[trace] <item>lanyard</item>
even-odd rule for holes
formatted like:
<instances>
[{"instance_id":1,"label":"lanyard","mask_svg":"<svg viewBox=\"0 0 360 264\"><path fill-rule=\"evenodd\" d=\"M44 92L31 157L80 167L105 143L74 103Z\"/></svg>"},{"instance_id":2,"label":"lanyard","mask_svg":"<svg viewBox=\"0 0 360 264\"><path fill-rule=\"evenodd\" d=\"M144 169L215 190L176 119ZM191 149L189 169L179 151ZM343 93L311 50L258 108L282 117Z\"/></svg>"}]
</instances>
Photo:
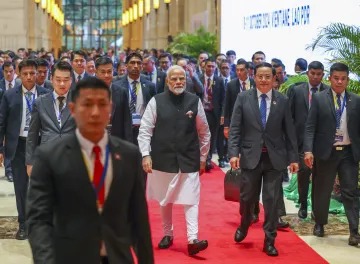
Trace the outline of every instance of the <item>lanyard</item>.
<instances>
[{"instance_id":1,"label":"lanyard","mask_svg":"<svg viewBox=\"0 0 360 264\"><path fill-rule=\"evenodd\" d=\"M139 83L136 84L136 90L135 95L133 92L130 84L128 81L128 88L131 95L133 101L134 100L136 103L136 98L138 91L138 85Z\"/></svg>"},{"instance_id":2,"label":"lanyard","mask_svg":"<svg viewBox=\"0 0 360 264\"><path fill-rule=\"evenodd\" d=\"M58 121L62 120L61 119L62 113L65 108L66 104L66 102L60 111L59 109L59 114L57 118ZM56 110L57 108L56 101L54 96L52 92L52 97L54 104Z\"/></svg>"},{"instance_id":3,"label":"lanyard","mask_svg":"<svg viewBox=\"0 0 360 264\"><path fill-rule=\"evenodd\" d=\"M30 112L32 112L32 106L34 105L35 99L35 92L33 95L33 99L31 105L26 95L25 96L27 107Z\"/></svg>"},{"instance_id":4,"label":"lanyard","mask_svg":"<svg viewBox=\"0 0 360 264\"><path fill-rule=\"evenodd\" d=\"M97 200L98 200L98 196L100 191L104 184L107 172L109 162L110 150L109 145L106 146L105 162L102 173L99 185L96 187L94 183L94 174L92 177L91 181L94 191L96 195ZM84 157L85 164L87 168L89 174L90 176L90 168L86 158Z\"/></svg>"},{"instance_id":5,"label":"lanyard","mask_svg":"<svg viewBox=\"0 0 360 264\"><path fill-rule=\"evenodd\" d=\"M344 94L343 105L342 103L341 110L339 107L337 103L337 99L336 95L335 97L332 98L334 98L334 102L336 111L338 111L341 118L343 112L346 105L346 94ZM341 103L341 100L340 101Z\"/></svg>"}]
</instances>

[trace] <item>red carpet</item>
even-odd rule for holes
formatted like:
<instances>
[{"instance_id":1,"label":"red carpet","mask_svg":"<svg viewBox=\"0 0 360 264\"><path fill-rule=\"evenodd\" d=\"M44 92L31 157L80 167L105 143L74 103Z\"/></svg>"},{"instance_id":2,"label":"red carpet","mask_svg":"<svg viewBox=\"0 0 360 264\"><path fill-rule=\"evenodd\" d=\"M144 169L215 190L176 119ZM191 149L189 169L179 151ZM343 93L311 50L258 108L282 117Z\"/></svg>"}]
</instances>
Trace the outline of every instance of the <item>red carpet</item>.
<instances>
[{"instance_id":1,"label":"red carpet","mask_svg":"<svg viewBox=\"0 0 360 264\"><path fill-rule=\"evenodd\" d=\"M288 264L305 263L307 264L328 263L313 250L294 233L289 229L286 231L279 231L276 241L276 246L279 252L279 257L269 257L262 251L264 235L262 227L263 221L263 214L261 214L259 222L251 226L247 237L243 242L238 244L233 241L234 233L240 221L240 217L238 212L239 208L238 203L228 202L223 199L223 184L224 174L217 166L212 172L201 176L201 195L199 225L199 239L207 239L209 242L209 248L193 257L188 256L187 251L186 225L184 217L184 213L183 206L175 204L173 213L174 233L174 243L168 250L158 250L157 245L163 236L159 206L155 201L149 201L149 207L155 258L155 264L199 263L202 262L208 264L236 264L241 263L248 264L281 263Z\"/></svg>"}]
</instances>

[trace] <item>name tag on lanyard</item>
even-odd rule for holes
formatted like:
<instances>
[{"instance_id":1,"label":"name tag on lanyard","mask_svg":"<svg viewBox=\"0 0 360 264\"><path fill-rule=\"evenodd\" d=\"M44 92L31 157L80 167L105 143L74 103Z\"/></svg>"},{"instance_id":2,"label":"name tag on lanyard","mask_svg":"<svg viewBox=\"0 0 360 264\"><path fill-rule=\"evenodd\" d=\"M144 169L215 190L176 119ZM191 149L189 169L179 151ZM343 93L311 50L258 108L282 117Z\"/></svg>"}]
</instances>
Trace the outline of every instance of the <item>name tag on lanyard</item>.
<instances>
[{"instance_id":1,"label":"name tag on lanyard","mask_svg":"<svg viewBox=\"0 0 360 264\"><path fill-rule=\"evenodd\" d=\"M55 112L57 115L57 120L60 127L61 127L61 119L62 113L66 106L66 104L65 102L61 110L59 110L59 114L58 115L56 110L55 111ZM52 93L52 97L55 109L56 109L58 109L54 95Z\"/></svg>"},{"instance_id":2,"label":"name tag on lanyard","mask_svg":"<svg viewBox=\"0 0 360 264\"><path fill-rule=\"evenodd\" d=\"M130 84L129 82L129 86L128 86L131 97L131 101L135 101L135 111L136 111L137 103L137 95L139 90L140 82L137 84L136 93L134 94L130 86ZM136 126L139 126L141 123L141 117L140 113L137 112L133 113L132 114L132 124Z\"/></svg>"},{"instance_id":3,"label":"name tag on lanyard","mask_svg":"<svg viewBox=\"0 0 360 264\"><path fill-rule=\"evenodd\" d=\"M343 142L344 137L344 133L342 129L340 129L341 124L341 121L342 115L346 106L346 93L344 96L343 103L340 109L337 103L337 101L334 96L335 111L337 111L340 117L340 123L338 124L337 124L335 136L335 142Z\"/></svg>"},{"instance_id":4,"label":"name tag on lanyard","mask_svg":"<svg viewBox=\"0 0 360 264\"><path fill-rule=\"evenodd\" d=\"M30 102L25 94L23 94L24 98L25 96L26 106L30 113L32 113L33 107L35 100L35 93L33 93L33 97L31 105ZM26 119L25 121L25 125L24 130L25 132L29 131L29 126L26 125ZM30 118L31 120L31 116L30 114Z\"/></svg>"}]
</instances>

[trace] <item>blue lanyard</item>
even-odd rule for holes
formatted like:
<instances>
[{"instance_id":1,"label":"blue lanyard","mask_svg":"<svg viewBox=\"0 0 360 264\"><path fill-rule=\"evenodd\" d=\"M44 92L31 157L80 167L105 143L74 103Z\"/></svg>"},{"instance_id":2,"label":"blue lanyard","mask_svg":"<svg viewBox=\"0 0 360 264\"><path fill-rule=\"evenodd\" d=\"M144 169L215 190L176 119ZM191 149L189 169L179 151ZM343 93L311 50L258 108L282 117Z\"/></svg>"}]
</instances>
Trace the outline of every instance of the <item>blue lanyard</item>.
<instances>
[{"instance_id":1,"label":"blue lanyard","mask_svg":"<svg viewBox=\"0 0 360 264\"><path fill-rule=\"evenodd\" d=\"M110 152L109 144L108 146L107 144L106 149L105 162L100 182L97 188L96 187L94 184L95 183L92 183L96 196L96 197L98 201L98 196L100 191L102 188L104 184L107 172L109 160Z\"/></svg>"},{"instance_id":2,"label":"blue lanyard","mask_svg":"<svg viewBox=\"0 0 360 264\"><path fill-rule=\"evenodd\" d=\"M33 99L31 105L26 95L25 96L27 107L31 113L32 111L32 106L34 105L35 99L35 92L33 95Z\"/></svg>"},{"instance_id":3,"label":"blue lanyard","mask_svg":"<svg viewBox=\"0 0 360 264\"><path fill-rule=\"evenodd\" d=\"M61 116L63 111L65 108L66 104L65 103L61 110L59 110L59 114L57 118L58 122L59 121L61 120ZM56 107L57 107L55 98L52 92L52 98L56 109Z\"/></svg>"},{"instance_id":4,"label":"blue lanyard","mask_svg":"<svg viewBox=\"0 0 360 264\"><path fill-rule=\"evenodd\" d=\"M136 93L134 94L131 87L130 83L128 81L128 88L131 95L133 101L134 100L136 103Z\"/></svg>"}]
</instances>

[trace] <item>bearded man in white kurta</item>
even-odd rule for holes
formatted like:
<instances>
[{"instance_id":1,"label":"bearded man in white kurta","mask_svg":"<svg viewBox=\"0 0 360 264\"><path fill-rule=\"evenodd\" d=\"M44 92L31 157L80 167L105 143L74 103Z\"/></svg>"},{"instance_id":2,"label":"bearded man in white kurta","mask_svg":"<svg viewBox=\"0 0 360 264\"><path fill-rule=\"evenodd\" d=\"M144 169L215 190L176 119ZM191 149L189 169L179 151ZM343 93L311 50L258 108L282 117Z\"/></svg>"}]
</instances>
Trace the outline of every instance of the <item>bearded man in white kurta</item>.
<instances>
[{"instance_id":1,"label":"bearded man in white kurta","mask_svg":"<svg viewBox=\"0 0 360 264\"><path fill-rule=\"evenodd\" d=\"M139 132L138 141L143 158L143 168L148 173L147 192L148 198L157 200L160 205L164 235L159 244L160 249L167 249L173 244L172 204L180 204L184 205L185 216L187 224L188 254L193 255L207 248L208 244L207 240L198 240L198 208L200 197L200 181L199 177L205 170L206 159L210 144L210 133L203 107L198 97L185 91L186 79L185 71L180 66L172 66L167 73L167 84L170 90L157 95L150 100L141 121Z\"/></svg>"}]
</instances>

